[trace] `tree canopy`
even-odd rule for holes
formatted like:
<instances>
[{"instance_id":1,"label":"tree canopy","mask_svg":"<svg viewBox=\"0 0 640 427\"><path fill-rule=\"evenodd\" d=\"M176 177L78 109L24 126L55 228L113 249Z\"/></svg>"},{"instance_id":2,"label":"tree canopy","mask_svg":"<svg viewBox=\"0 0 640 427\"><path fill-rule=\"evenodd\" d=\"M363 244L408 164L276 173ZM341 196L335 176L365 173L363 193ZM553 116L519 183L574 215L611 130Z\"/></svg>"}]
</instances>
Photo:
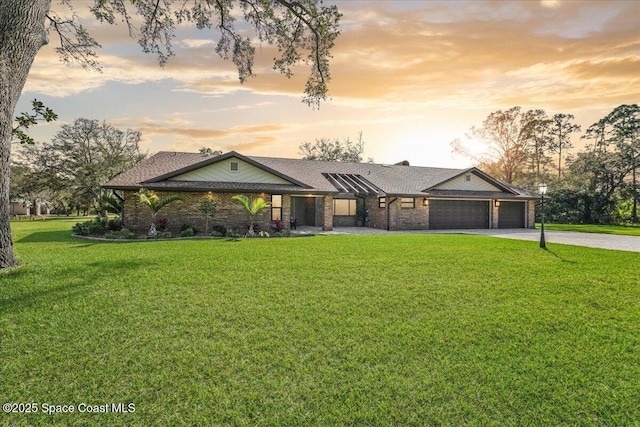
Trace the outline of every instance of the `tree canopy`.
<instances>
[{"instance_id":1,"label":"tree canopy","mask_svg":"<svg viewBox=\"0 0 640 427\"><path fill-rule=\"evenodd\" d=\"M336 161L347 162L353 162L357 163L362 162L365 145L361 131L356 142L347 138L341 141L337 138L333 139L324 138L316 139L314 143L306 142L299 146L299 154L301 154L303 159L308 160Z\"/></svg>"},{"instance_id":2,"label":"tree canopy","mask_svg":"<svg viewBox=\"0 0 640 427\"><path fill-rule=\"evenodd\" d=\"M517 180L524 170L527 163L536 132L543 123L544 117L543 112L528 111L524 113L518 105L507 110L499 110L489 114L480 127L472 127L466 135L468 139L477 141L484 145L485 149L482 153L475 154L466 146L464 141L457 139L451 143L454 152L472 159L483 169L505 182L512 183ZM537 130L534 124L539 125Z\"/></svg>"},{"instance_id":3,"label":"tree canopy","mask_svg":"<svg viewBox=\"0 0 640 427\"><path fill-rule=\"evenodd\" d=\"M640 165L640 107L636 104L628 105L624 104L617 107L604 117L589 127L581 137L593 142L577 153L567 151L573 148L572 135L581 131L581 127L573 123L574 115L558 113L549 118L544 110L530 110L523 113L519 106L490 113L480 127L472 127L466 138L482 142L486 150L480 153L473 153L462 139L454 140L451 144L456 153L465 155L475 161L477 166L501 180L535 190L538 183L544 181L550 184L548 211L550 221L584 223L638 222L638 206L640 199L638 176ZM554 164L551 156L557 156Z\"/></svg>"},{"instance_id":4,"label":"tree canopy","mask_svg":"<svg viewBox=\"0 0 640 427\"><path fill-rule=\"evenodd\" d=\"M25 146L21 147L16 164L29 168L31 182L37 182L41 189L53 192L64 190L77 201L83 200L83 204L99 204L104 192L101 186L120 173L129 169L146 157L139 150L140 132L129 129L121 130L107 123L92 119L79 118L70 124L64 124L51 142Z\"/></svg>"}]
</instances>

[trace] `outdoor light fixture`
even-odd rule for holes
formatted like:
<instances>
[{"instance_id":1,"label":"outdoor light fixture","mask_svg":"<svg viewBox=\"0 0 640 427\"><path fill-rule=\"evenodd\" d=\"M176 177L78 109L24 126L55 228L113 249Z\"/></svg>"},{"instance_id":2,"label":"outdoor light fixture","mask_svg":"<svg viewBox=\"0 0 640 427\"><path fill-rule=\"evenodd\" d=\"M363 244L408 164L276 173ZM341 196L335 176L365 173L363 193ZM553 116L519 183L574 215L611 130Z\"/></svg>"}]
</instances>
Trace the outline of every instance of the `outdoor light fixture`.
<instances>
[{"instance_id":1,"label":"outdoor light fixture","mask_svg":"<svg viewBox=\"0 0 640 427\"><path fill-rule=\"evenodd\" d=\"M423 201L423 206L429 206L429 200L428 198L424 198Z\"/></svg>"},{"instance_id":2,"label":"outdoor light fixture","mask_svg":"<svg viewBox=\"0 0 640 427\"><path fill-rule=\"evenodd\" d=\"M499 200L495 200L494 202L494 206L496 207L500 207L500 202Z\"/></svg>"},{"instance_id":3,"label":"outdoor light fixture","mask_svg":"<svg viewBox=\"0 0 640 427\"><path fill-rule=\"evenodd\" d=\"M544 231L544 196L546 193L548 188L546 183L539 183L538 186L538 191L541 196L541 227L540 244L540 248L546 249L546 245Z\"/></svg>"}]
</instances>

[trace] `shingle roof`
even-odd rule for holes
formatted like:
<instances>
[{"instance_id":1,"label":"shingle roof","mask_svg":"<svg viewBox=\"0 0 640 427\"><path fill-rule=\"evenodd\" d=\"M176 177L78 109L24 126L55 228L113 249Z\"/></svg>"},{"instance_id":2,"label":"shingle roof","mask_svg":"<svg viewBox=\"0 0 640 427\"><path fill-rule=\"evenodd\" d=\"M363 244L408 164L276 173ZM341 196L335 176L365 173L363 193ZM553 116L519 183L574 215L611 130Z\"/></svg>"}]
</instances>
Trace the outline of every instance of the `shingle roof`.
<instances>
[{"instance_id":1,"label":"shingle roof","mask_svg":"<svg viewBox=\"0 0 640 427\"><path fill-rule=\"evenodd\" d=\"M431 188L469 171L475 171L490 179L487 175L475 169L460 169L362 163L333 162L269 157L245 156L232 152L224 155L211 157L199 153L159 152L105 184L106 188L127 189L137 189L143 187L154 189L169 189L199 191L205 190L232 191L274 191L306 193L313 192L327 194L340 192L326 175L355 175L388 195L403 196L433 195L447 196L442 190L431 190ZM276 173L292 182L290 185L206 182L173 181L169 178L177 171L192 170L232 156L242 158ZM498 194L508 197L538 198L536 194L493 180L500 187L506 188L507 192Z\"/></svg>"},{"instance_id":2,"label":"shingle roof","mask_svg":"<svg viewBox=\"0 0 640 427\"><path fill-rule=\"evenodd\" d=\"M103 186L110 188L140 188L142 183L148 180L197 163L208 160L212 156L206 156L199 153L169 152L159 152L144 160L129 170L122 173Z\"/></svg>"},{"instance_id":3,"label":"shingle roof","mask_svg":"<svg viewBox=\"0 0 640 427\"><path fill-rule=\"evenodd\" d=\"M326 192L336 192L336 189L330 181L325 178L322 174L348 174L359 175L380 189L387 194L400 195L425 194L421 191L462 173L466 169L451 169L364 163L335 162L281 158L259 157L249 157L273 169L278 170L293 178L306 183L313 188Z\"/></svg>"}]
</instances>

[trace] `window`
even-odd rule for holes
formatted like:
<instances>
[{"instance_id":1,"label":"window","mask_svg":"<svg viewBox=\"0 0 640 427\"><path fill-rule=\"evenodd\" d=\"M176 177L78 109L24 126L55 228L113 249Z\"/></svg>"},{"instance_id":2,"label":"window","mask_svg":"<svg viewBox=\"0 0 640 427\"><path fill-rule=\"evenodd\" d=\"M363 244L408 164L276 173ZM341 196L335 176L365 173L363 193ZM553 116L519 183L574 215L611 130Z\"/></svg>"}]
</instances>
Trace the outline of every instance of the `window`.
<instances>
[{"instance_id":1,"label":"window","mask_svg":"<svg viewBox=\"0 0 640 427\"><path fill-rule=\"evenodd\" d=\"M465 176L465 180L466 182L470 182L471 180L471 174L466 174Z\"/></svg>"},{"instance_id":2,"label":"window","mask_svg":"<svg viewBox=\"0 0 640 427\"><path fill-rule=\"evenodd\" d=\"M379 208L386 208L386 198L384 197L379 197L378 200L378 204Z\"/></svg>"},{"instance_id":3,"label":"window","mask_svg":"<svg viewBox=\"0 0 640 427\"><path fill-rule=\"evenodd\" d=\"M334 199L334 216L356 216L356 209L357 199Z\"/></svg>"},{"instance_id":4,"label":"window","mask_svg":"<svg viewBox=\"0 0 640 427\"><path fill-rule=\"evenodd\" d=\"M231 161L229 164L230 170L232 172L239 172L239 162L235 161Z\"/></svg>"},{"instance_id":5,"label":"window","mask_svg":"<svg viewBox=\"0 0 640 427\"><path fill-rule=\"evenodd\" d=\"M405 209L411 209L415 208L415 198L401 198L401 208Z\"/></svg>"},{"instance_id":6,"label":"window","mask_svg":"<svg viewBox=\"0 0 640 427\"><path fill-rule=\"evenodd\" d=\"M274 221L278 220L282 220L282 195L275 195L275 194L271 196L271 220Z\"/></svg>"}]
</instances>

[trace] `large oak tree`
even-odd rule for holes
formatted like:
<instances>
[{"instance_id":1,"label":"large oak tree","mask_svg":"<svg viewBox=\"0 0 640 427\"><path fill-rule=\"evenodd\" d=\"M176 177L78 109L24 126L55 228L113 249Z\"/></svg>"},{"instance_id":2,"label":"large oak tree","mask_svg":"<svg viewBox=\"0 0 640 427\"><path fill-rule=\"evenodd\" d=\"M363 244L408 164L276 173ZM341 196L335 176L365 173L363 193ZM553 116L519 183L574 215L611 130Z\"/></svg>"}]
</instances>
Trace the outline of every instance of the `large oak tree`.
<instances>
[{"instance_id":1,"label":"large oak tree","mask_svg":"<svg viewBox=\"0 0 640 427\"><path fill-rule=\"evenodd\" d=\"M188 20L200 29L215 29L218 37L216 51L223 59L231 59L238 68L240 82L253 75L253 62L255 51L250 39L237 29L236 24L239 17L252 28L260 41L276 46L280 54L279 58L274 58L274 68L287 76L292 75L294 66L303 61L310 66L310 73L304 90L306 103L314 105L327 97L327 84L330 79L329 67L330 51L339 32L338 24L341 16L335 6L324 6L316 0L193 0L189 1L157 0L95 0L89 9L98 20L111 24L121 20L128 26L131 34L136 34L143 51L157 55L162 66L173 54L171 44L177 25ZM87 67L98 67L95 51L99 46L77 19L77 15L69 11L68 16L51 11L51 0L2 0L0 11L0 269L17 265L13 249L9 220L9 190L12 126L15 108L35 57L42 46L48 43L48 36L51 31L59 45L57 50L65 61L77 62ZM62 4L69 8L78 3L62 0ZM132 28L137 20L141 21L139 28Z\"/></svg>"},{"instance_id":2,"label":"large oak tree","mask_svg":"<svg viewBox=\"0 0 640 427\"><path fill-rule=\"evenodd\" d=\"M131 168L144 159L145 155L140 152L139 145L141 133L132 129L121 130L107 123L92 119L80 118L69 124L64 124L51 142L23 146L16 156L19 160L18 164L29 168L32 177L45 189L53 193L63 190L77 200L82 200L87 205L99 205L101 198L107 195L101 186L119 174Z\"/></svg>"}]
</instances>

